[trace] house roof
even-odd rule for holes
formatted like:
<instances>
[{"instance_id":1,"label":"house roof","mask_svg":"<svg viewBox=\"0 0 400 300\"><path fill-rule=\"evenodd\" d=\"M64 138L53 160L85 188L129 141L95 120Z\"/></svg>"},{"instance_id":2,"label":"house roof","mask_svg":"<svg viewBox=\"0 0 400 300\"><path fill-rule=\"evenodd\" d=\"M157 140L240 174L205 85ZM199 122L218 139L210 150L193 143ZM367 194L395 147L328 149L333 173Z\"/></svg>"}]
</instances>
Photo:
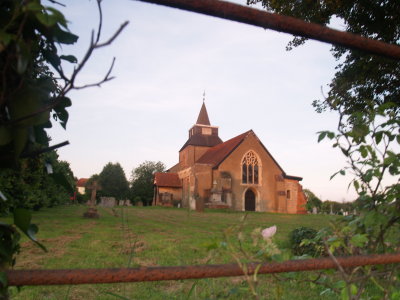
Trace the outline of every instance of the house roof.
<instances>
[{"instance_id":1,"label":"house roof","mask_svg":"<svg viewBox=\"0 0 400 300\"><path fill-rule=\"evenodd\" d=\"M211 164L215 168L219 166L223 162L227 156L235 150L252 131L250 130L227 141L219 144L211 148L200 157L196 162L202 164Z\"/></svg>"},{"instance_id":2,"label":"house roof","mask_svg":"<svg viewBox=\"0 0 400 300\"><path fill-rule=\"evenodd\" d=\"M206 107L204 102L203 102L198 118L196 124L207 125L211 126L210 125L210 123Z\"/></svg>"},{"instance_id":3,"label":"house roof","mask_svg":"<svg viewBox=\"0 0 400 300\"><path fill-rule=\"evenodd\" d=\"M81 178L77 181L76 186L79 187L85 187L89 179L87 178Z\"/></svg>"},{"instance_id":4,"label":"house roof","mask_svg":"<svg viewBox=\"0 0 400 300\"><path fill-rule=\"evenodd\" d=\"M182 184L180 179L179 178L177 173L166 173L156 172L154 175L154 184L158 186L167 187L175 187L179 188L182 187Z\"/></svg>"}]
</instances>

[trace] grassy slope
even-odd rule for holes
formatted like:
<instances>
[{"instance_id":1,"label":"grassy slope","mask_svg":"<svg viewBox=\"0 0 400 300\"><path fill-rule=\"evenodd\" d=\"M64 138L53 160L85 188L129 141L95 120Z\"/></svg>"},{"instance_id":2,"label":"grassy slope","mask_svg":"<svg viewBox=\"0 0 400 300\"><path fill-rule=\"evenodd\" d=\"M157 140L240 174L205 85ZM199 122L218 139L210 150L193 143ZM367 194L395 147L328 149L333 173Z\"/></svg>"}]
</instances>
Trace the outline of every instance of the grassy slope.
<instances>
[{"instance_id":1,"label":"grassy slope","mask_svg":"<svg viewBox=\"0 0 400 300\"><path fill-rule=\"evenodd\" d=\"M41 228L38 236L49 249L49 253L44 253L29 242L24 242L24 247L17 260L17 269L27 269L42 268L46 269L67 268L97 268L139 266L205 264L210 258L212 263L232 262L229 256L217 258L211 257L206 247L210 242L222 240L222 233L225 228L237 223L244 213L238 212L228 212L208 211L204 213L190 212L186 210L145 207L116 208L117 216L109 209L99 209L102 218L95 220L81 218L86 208L82 206L70 206L43 210L34 214L33 221ZM123 284L39 287L23 287L21 292L15 294L14 299L117 299L105 293L109 292L127 296L131 299L186 299L192 286L191 299L241 299L250 298L250 294L245 294L246 285L243 278L229 278ZM278 229L276 240L282 247L286 246L288 233L293 229L300 226L309 226L317 229L327 224L330 216L316 215L295 215L260 213L249 213L244 229L244 233L250 233L253 228L277 225ZM320 289L306 285L295 287L283 282L283 299L318 299ZM262 294L266 299L275 298L276 286L270 276L260 276Z\"/></svg>"}]
</instances>

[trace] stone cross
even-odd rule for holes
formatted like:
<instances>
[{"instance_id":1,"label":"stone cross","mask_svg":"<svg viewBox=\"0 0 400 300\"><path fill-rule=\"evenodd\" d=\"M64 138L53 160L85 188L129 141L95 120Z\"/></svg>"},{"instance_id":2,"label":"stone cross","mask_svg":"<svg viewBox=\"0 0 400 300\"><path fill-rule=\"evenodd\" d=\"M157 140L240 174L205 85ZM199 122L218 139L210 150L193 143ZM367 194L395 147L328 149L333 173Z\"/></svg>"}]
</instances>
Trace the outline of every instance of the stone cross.
<instances>
[{"instance_id":1,"label":"stone cross","mask_svg":"<svg viewBox=\"0 0 400 300\"><path fill-rule=\"evenodd\" d=\"M97 190L101 190L101 188L98 184L97 181L93 181L91 185L87 188L90 189L91 189L91 197L89 203L90 206L95 206L96 202L96 196Z\"/></svg>"}]
</instances>

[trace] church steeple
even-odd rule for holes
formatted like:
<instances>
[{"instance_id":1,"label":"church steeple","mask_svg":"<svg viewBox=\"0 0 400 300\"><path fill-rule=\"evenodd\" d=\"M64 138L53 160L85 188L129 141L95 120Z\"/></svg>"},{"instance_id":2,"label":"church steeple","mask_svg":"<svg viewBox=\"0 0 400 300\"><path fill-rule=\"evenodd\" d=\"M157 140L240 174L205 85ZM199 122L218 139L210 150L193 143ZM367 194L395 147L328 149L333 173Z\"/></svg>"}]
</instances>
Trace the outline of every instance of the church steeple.
<instances>
[{"instance_id":1,"label":"church steeple","mask_svg":"<svg viewBox=\"0 0 400 300\"><path fill-rule=\"evenodd\" d=\"M196 124L203 125L211 126L209 119L207 111L204 100L203 98L203 103L197 120Z\"/></svg>"},{"instance_id":2,"label":"church steeple","mask_svg":"<svg viewBox=\"0 0 400 300\"><path fill-rule=\"evenodd\" d=\"M222 141L218 135L218 126L211 126L207 111L204 100L206 94L203 94L203 103L195 125L189 130L189 138L180 151L181 151L189 145L195 146L208 147L212 147L218 144L222 143Z\"/></svg>"}]
</instances>

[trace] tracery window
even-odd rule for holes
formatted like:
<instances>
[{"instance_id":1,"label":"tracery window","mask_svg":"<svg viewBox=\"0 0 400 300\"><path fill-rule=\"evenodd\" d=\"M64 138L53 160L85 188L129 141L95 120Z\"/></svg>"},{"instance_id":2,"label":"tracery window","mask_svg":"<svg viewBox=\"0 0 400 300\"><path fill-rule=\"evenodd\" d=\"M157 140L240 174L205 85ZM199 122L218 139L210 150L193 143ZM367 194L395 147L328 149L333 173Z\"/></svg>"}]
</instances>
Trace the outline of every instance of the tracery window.
<instances>
[{"instance_id":1,"label":"tracery window","mask_svg":"<svg viewBox=\"0 0 400 300\"><path fill-rule=\"evenodd\" d=\"M242 183L245 184L258 184L259 182L259 175L260 167L256 156L253 151L249 151L244 157L242 161Z\"/></svg>"}]
</instances>

